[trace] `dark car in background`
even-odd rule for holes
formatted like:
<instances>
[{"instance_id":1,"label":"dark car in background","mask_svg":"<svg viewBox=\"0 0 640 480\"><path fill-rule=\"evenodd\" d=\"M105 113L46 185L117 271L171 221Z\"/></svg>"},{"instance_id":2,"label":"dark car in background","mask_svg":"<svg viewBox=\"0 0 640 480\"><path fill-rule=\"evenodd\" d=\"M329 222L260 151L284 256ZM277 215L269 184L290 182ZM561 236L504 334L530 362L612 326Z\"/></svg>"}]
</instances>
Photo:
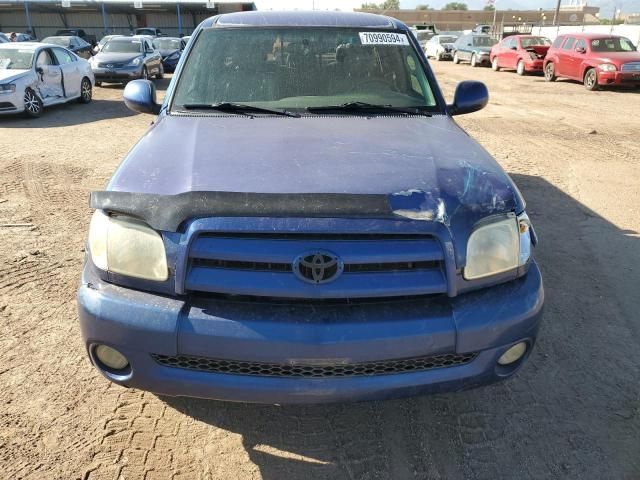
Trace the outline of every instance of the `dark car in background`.
<instances>
[{"instance_id":1,"label":"dark car in background","mask_svg":"<svg viewBox=\"0 0 640 480\"><path fill-rule=\"evenodd\" d=\"M587 90L596 90L603 86L619 86L626 85L640 88L640 53L629 39L620 36L610 35L582 33L578 34L566 34L558 36L547 53L544 64L545 80L554 81L559 77L581 81Z\"/></svg>"},{"instance_id":2,"label":"dark car in background","mask_svg":"<svg viewBox=\"0 0 640 480\"><path fill-rule=\"evenodd\" d=\"M468 34L461 36L454 44L453 51L453 63L457 64L463 61L469 62L472 67L483 65L487 66L491 64L489 59L491 49L497 42L494 38L488 35L480 34Z\"/></svg>"},{"instance_id":3,"label":"dark car in background","mask_svg":"<svg viewBox=\"0 0 640 480\"><path fill-rule=\"evenodd\" d=\"M263 11L226 14L207 19L198 27L161 106L155 100L155 85L140 79L127 84L124 103L135 112L155 114L151 127L118 167L105 191L91 193L92 217L78 296L79 316L84 345L93 364L108 380L126 386L165 394L273 404L359 401L466 389L506 379L518 371L534 347L545 301L541 276L532 254L536 239L519 189L492 156L465 132L451 116L477 111L488 103L488 90L481 82L460 82L451 105L446 103L432 71L411 31L397 19L364 13Z\"/></svg>"},{"instance_id":4,"label":"dark car in background","mask_svg":"<svg viewBox=\"0 0 640 480\"><path fill-rule=\"evenodd\" d=\"M93 56L93 46L81 38L76 36L53 36L51 37L47 37L41 40L41 43L53 44L61 46L70 50L81 58L88 59Z\"/></svg>"},{"instance_id":5,"label":"dark car in background","mask_svg":"<svg viewBox=\"0 0 640 480\"><path fill-rule=\"evenodd\" d=\"M177 64L186 45L186 41L182 38L174 37L160 37L153 40L153 46L160 54L162 58L162 64L165 72L174 72Z\"/></svg>"},{"instance_id":6,"label":"dark car in background","mask_svg":"<svg viewBox=\"0 0 640 480\"><path fill-rule=\"evenodd\" d=\"M144 35L154 37L156 37L165 36L159 28L151 27L143 27L135 29L134 35Z\"/></svg>"},{"instance_id":7,"label":"dark car in background","mask_svg":"<svg viewBox=\"0 0 640 480\"><path fill-rule=\"evenodd\" d=\"M490 59L493 71L498 71L502 68L509 69L515 69L519 75L523 75L529 72L542 72L544 59L552 41L545 37L529 35L513 35L504 39L499 43L493 46L490 53Z\"/></svg>"},{"instance_id":8,"label":"dark car in background","mask_svg":"<svg viewBox=\"0 0 640 480\"><path fill-rule=\"evenodd\" d=\"M54 36L74 36L82 38L85 41L95 47L97 39L95 35L88 34L82 29L73 28L69 29L61 29L56 32Z\"/></svg>"},{"instance_id":9,"label":"dark car in background","mask_svg":"<svg viewBox=\"0 0 640 480\"><path fill-rule=\"evenodd\" d=\"M138 36L128 37L120 36L109 40L96 55L89 60L98 86L105 82L126 83L131 80L138 79L147 79L153 76L159 79L163 77L164 72L160 53L154 49L149 38Z\"/></svg>"}]
</instances>

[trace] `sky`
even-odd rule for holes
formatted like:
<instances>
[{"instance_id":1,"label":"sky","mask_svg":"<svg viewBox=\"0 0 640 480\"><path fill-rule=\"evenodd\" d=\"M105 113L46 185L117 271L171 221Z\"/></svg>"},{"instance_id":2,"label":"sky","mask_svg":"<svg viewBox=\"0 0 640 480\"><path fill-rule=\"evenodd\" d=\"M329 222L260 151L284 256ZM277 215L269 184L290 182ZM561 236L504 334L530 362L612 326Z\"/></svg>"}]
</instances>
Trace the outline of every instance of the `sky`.
<instances>
[{"instance_id":1,"label":"sky","mask_svg":"<svg viewBox=\"0 0 640 480\"><path fill-rule=\"evenodd\" d=\"M302 10L310 10L315 6L315 10L330 10L339 9L345 11L349 11L360 7L364 0L254 0L259 10L291 10L295 9ZM640 12L640 0L588 0L588 4L601 7L603 16L609 16L615 7L620 8L625 13ZM556 0L497 0L497 9L524 9L555 8ZM427 4L438 9L451 0L400 0L401 8L413 9L419 4ZM466 2L470 9L482 9L487 2L483 0L460 0ZM383 3L379 0L368 0L377 3ZM563 4L569 4L569 0L563 0Z\"/></svg>"}]
</instances>

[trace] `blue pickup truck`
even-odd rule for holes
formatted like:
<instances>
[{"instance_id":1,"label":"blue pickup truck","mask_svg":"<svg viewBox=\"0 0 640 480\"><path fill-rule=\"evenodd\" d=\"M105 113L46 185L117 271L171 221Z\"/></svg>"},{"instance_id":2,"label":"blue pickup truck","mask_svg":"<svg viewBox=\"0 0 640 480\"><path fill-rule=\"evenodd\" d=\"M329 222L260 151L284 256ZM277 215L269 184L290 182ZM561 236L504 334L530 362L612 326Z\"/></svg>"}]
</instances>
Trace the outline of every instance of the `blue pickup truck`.
<instances>
[{"instance_id":1,"label":"blue pickup truck","mask_svg":"<svg viewBox=\"0 0 640 480\"><path fill-rule=\"evenodd\" d=\"M157 115L151 127L122 162L105 190L91 193L92 217L78 298L81 331L91 362L107 379L121 385L169 395L276 404L360 401L466 389L502 380L516 373L533 349L542 314L544 286L531 252L537 240L518 188L492 157L457 125L451 116L477 111L487 105L488 93L482 82L460 82L453 103L447 105L421 49L408 28L396 19L364 13L245 12L215 16L199 25L180 61L163 103L157 104L153 83L141 79L127 84L124 101L134 111Z\"/></svg>"}]
</instances>

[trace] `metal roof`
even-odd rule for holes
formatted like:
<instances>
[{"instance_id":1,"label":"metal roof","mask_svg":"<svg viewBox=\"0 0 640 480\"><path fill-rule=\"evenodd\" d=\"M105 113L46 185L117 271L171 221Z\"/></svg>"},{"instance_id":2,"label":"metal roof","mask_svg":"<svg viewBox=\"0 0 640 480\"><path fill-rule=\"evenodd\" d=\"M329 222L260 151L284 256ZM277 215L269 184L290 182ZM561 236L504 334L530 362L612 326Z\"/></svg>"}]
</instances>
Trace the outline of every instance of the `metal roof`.
<instances>
[{"instance_id":1,"label":"metal roof","mask_svg":"<svg viewBox=\"0 0 640 480\"><path fill-rule=\"evenodd\" d=\"M296 11L288 12L266 11L254 11L250 12L240 12L224 14L206 21L205 26L213 26L214 21L217 26L314 26L372 28L384 28L388 29L401 28L406 28L401 22L389 17L367 13L324 11L302 12Z\"/></svg>"}]
</instances>

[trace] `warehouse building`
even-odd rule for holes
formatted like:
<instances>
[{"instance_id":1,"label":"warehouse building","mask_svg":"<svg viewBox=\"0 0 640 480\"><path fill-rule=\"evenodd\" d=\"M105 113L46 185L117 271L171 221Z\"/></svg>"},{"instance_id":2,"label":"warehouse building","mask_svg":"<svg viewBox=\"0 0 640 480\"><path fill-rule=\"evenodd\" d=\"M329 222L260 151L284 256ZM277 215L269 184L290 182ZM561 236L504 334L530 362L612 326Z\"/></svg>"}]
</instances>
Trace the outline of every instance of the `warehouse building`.
<instances>
[{"instance_id":1,"label":"warehouse building","mask_svg":"<svg viewBox=\"0 0 640 480\"><path fill-rule=\"evenodd\" d=\"M169 36L189 35L202 20L220 13L255 10L255 3L247 1L167 0L106 0L102 1L90 0L20 0L0 0L0 32L14 32L29 33L39 39L52 35L58 30L68 28L79 28L99 39L106 34L130 34L138 27L157 27Z\"/></svg>"}]
</instances>

